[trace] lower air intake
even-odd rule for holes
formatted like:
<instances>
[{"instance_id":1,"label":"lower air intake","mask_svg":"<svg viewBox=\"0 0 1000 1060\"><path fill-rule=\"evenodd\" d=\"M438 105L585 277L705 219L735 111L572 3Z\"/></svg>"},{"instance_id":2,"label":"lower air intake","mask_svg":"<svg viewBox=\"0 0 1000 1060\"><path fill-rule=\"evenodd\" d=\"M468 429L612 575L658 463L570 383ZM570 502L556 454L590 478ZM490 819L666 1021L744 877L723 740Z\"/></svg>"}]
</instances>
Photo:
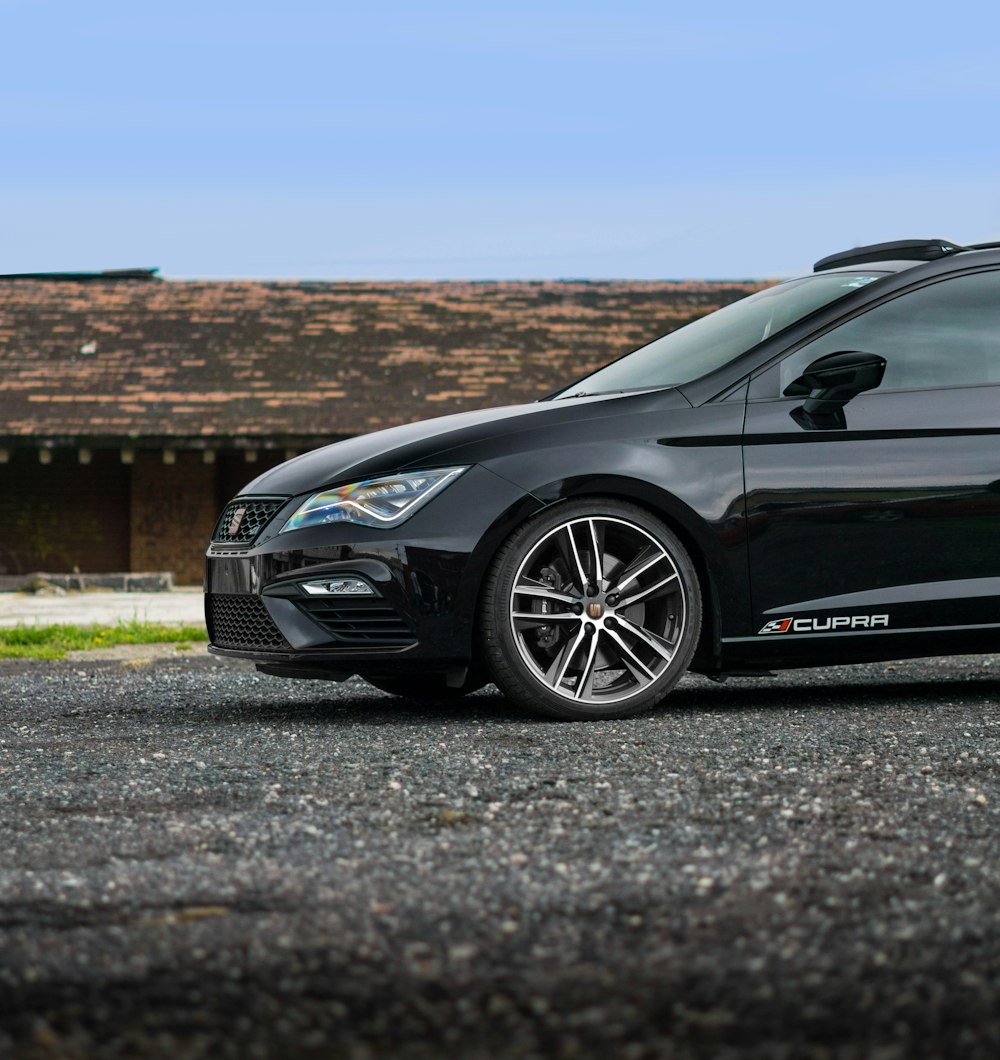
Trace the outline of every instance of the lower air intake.
<instances>
[{"instance_id":1,"label":"lower air intake","mask_svg":"<svg viewBox=\"0 0 1000 1060\"><path fill-rule=\"evenodd\" d=\"M412 644L416 639L410 625L391 607L381 600L368 602L358 601L351 604L318 598L301 601L299 606L315 621L330 633L335 640L344 645L360 646L396 646Z\"/></svg>"},{"instance_id":2,"label":"lower air intake","mask_svg":"<svg viewBox=\"0 0 1000 1060\"><path fill-rule=\"evenodd\" d=\"M206 616L211 643L220 648L253 651L289 651L291 647L271 618L260 599L256 596L237 594L209 594Z\"/></svg>"}]
</instances>

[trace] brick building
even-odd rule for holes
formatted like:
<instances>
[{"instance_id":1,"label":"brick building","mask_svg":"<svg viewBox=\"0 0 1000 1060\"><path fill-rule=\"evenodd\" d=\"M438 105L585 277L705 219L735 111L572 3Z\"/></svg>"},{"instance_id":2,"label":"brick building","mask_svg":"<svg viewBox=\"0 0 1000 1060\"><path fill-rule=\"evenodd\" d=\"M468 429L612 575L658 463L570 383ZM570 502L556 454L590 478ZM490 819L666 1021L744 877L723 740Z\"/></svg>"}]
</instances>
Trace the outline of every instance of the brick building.
<instances>
[{"instance_id":1,"label":"brick building","mask_svg":"<svg viewBox=\"0 0 1000 1060\"><path fill-rule=\"evenodd\" d=\"M0 278L0 572L170 570L180 584L200 582L203 550L219 510L250 478L292 455L337 439L432 416L537 398L626 351L764 285L753 283L661 282L173 282L141 272Z\"/></svg>"}]
</instances>

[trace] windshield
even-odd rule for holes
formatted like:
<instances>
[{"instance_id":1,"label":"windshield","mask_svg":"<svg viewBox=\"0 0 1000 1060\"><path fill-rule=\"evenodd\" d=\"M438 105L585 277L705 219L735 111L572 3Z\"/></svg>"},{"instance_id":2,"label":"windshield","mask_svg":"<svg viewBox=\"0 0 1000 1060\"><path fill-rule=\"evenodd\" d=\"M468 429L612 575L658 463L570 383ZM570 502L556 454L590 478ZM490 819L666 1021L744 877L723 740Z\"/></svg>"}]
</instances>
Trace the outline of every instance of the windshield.
<instances>
[{"instance_id":1,"label":"windshield","mask_svg":"<svg viewBox=\"0 0 1000 1060\"><path fill-rule=\"evenodd\" d=\"M706 375L801 319L881 277L884 273L822 273L784 282L759 292L685 325L591 374L553 397L558 399L625 390L658 388L681 385Z\"/></svg>"}]
</instances>

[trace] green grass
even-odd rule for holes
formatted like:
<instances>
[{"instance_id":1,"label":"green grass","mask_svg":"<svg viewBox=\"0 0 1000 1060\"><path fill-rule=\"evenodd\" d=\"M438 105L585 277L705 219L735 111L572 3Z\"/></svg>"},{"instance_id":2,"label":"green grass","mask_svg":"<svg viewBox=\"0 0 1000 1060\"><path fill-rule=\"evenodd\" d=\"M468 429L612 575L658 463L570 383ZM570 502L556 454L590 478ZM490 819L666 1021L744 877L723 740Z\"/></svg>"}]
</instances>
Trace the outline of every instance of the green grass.
<instances>
[{"instance_id":1,"label":"green grass","mask_svg":"<svg viewBox=\"0 0 1000 1060\"><path fill-rule=\"evenodd\" d=\"M129 620L113 625L79 625L61 624L45 626L18 626L10 628L0 628L0 658L62 659L68 651L93 649L116 645L174 643L178 644L178 650L189 648L191 642L207 642L207 633L204 627L193 625L182 626Z\"/></svg>"}]
</instances>

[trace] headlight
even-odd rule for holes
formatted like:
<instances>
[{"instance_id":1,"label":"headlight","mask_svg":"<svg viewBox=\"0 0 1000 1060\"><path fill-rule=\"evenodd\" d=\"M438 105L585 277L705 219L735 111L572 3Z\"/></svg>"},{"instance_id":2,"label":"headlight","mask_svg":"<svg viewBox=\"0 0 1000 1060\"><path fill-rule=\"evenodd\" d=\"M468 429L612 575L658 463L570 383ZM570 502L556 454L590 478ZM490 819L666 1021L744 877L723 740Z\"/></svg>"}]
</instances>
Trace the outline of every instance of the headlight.
<instances>
[{"instance_id":1,"label":"headlight","mask_svg":"<svg viewBox=\"0 0 1000 1060\"><path fill-rule=\"evenodd\" d=\"M371 527L387 528L396 526L405 521L464 471L467 467L452 467L392 475L343 486L313 495L288 519L281 532L313 526L342 522L348 522Z\"/></svg>"}]
</instances>

